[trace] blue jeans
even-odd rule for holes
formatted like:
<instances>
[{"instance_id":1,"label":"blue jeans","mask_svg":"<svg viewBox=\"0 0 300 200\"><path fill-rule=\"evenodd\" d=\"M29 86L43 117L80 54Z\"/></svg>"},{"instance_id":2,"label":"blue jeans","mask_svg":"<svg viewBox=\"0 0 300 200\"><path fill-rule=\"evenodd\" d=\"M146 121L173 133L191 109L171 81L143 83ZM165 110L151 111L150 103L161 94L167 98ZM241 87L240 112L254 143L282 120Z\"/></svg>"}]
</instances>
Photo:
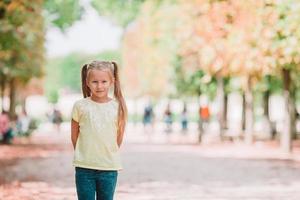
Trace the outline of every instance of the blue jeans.
<instances>
[{"instance_id":1,"label":"blue jeans","mask_svg":"<svg viewBox=\"0 0 300 200\"><path fill-rule=\"evenodd\" d=\"M113 200L114 193L116 185L118 173L118 171L114 171L98 170L75 167L75 175L76 185L78 200L95 200L95 192L96 194L97 200Z\"/></svg>"}]
</instances>

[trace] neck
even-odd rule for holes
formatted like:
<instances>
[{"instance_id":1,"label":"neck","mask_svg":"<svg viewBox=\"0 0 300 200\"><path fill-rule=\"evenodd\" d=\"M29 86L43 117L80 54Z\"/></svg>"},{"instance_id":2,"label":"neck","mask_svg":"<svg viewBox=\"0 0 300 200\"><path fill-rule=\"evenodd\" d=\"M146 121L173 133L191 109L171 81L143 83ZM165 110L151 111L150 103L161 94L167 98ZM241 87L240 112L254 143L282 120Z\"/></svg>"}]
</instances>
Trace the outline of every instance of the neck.
<instances>
[{"instance_id":1,"label":"neck","mask_svg":"<svg viewBox=\"0 0 300 200\"><path fill-rule=\"evenodd\" d=\"M107 102L111 100L111 98L107 97L109 96L103 97L90 96L91 100L92 100L96 102L103 103Z\"/></svg>"}]
</instances>

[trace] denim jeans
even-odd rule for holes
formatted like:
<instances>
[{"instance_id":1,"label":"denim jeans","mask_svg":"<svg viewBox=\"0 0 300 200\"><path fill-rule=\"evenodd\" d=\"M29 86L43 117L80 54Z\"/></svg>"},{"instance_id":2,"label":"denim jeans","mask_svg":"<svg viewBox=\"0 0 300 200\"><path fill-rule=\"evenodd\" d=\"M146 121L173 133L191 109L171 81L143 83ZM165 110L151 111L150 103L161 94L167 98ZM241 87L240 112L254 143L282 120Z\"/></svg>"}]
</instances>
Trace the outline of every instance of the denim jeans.
<instances>
[{"instance_id":1,"label":"denim jeans","mask_svg":"<svg viewBox=\"0 0 300 200\"><path fill-rule=\"evenodd\" d=\"M114 171L98 170L75 167L75 175L76 185L78 200L95 200L95 195L96 193L97 200L113 200L114 193L116 185L118 173L118 171Z\"/></svg>"}]
</instances>

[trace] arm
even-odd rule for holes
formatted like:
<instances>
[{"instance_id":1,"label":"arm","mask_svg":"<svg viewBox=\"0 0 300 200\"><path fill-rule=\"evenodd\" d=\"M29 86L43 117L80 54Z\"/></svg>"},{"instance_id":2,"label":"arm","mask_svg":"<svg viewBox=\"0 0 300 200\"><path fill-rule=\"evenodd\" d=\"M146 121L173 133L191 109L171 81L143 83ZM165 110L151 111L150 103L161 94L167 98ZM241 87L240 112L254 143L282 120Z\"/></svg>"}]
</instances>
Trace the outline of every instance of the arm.
<instances>
[{"instance_id":1,"label":"arm","mask_svg":"<svg viewBox=\"0 0 300 200\"><path fill-rule=\"evenodd\" d=\"M119 149L121 145L123 140L124 132L125 131L120 131L118 134L117 139L117 143L119 147Z\"/></svg>"},{"instance_id":2,"label":"arm","mask_svg":"<svg viewBox=\"0 0 300 200\"><path fill-rule=\"evenodd\" d=\"M79 133L79 123L75 121L72 119L71 124L71 142L72 140L73 148L75 149Z\"/></svg>"}]
</instances>

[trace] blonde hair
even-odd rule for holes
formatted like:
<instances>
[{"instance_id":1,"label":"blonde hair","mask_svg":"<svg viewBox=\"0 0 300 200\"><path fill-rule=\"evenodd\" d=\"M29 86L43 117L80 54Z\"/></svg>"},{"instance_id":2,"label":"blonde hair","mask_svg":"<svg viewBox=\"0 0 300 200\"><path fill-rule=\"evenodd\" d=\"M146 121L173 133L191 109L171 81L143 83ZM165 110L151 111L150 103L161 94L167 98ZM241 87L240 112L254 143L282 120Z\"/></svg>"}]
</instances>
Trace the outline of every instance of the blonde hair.
<instances>
[{"instance_id":1,"label":"blonde hair","mask_svg":"<svg viewBox=\"0 0 300 200\"><path fill-rule=\"evenodd\" d=\"M87 80L89 72L93 69L101 70L104 71L108 71L111 76L113 77L114 83L114 96L116 100L117 100L119 104L118 109L118 120L117 124L118 136L122 136L124 132L126 124L127 118L127 109L126 104L121 91L121 87L120 84L118 66L116 62L100 61L94 61L92 62L84 65L81 72L82 90L84 98L91 96L91 91L87 85Z\"/></svg>"}]
</instances>

